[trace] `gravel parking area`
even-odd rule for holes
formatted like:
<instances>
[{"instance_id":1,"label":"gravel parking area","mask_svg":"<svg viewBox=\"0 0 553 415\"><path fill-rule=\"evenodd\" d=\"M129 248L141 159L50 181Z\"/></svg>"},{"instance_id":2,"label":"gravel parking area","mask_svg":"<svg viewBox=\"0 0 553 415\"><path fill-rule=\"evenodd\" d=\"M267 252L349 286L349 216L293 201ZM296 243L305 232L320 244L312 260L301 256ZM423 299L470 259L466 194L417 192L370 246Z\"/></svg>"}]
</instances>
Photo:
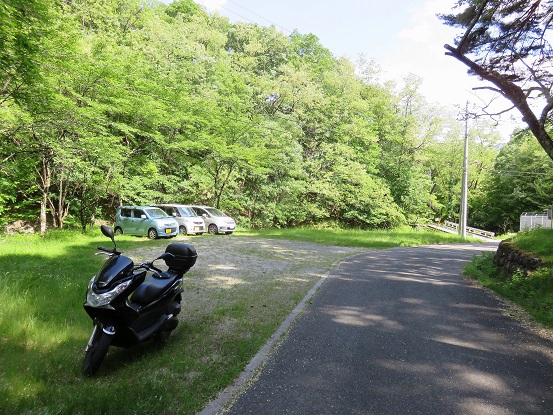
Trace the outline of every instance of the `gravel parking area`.
<instances>
[{"instance_id":1,"label":"gravel parking area","mask_svg":"<svg viewBox=\"0 0 553 415\"><path fill-rule=\"evenodd\" d=\"M204 279L208 285L226 288L246 283L268 279L285 281L310 280L319 278L336 262L351 255L366 251L364 248L357 248L337 246L330 246L307 242L227 235L205 236L180 236L167 242L181 242L193 245L198 253L198 258L195 265L186 276L186 280L193 280ZM126 252L135 262L150 260L165 251L163 247L149 247Z\"/></svg>"},{"instance_id":2,"label":"gravel parking area","mask_svg":"<svg viewBox=\"0 0 553 415\"><path fill-rule=\"evenodd\" d=\"M339 261L350 256L367 250L363 248L330 246L306 242L231 235L180 236L167 242L183 242L193 245L197 250L198 258L194 267L185 275L184 286L182 319L191 324L205 324L217 319L212 331L212 336L221 336L228 332L239 330L242 336L248 337L257 325L270 324L276 327L296 306L319 279L323 276ZM125 253L137 262L151 259L165 251L163 247L148 247Z\"/></svg>"}]
</instances>

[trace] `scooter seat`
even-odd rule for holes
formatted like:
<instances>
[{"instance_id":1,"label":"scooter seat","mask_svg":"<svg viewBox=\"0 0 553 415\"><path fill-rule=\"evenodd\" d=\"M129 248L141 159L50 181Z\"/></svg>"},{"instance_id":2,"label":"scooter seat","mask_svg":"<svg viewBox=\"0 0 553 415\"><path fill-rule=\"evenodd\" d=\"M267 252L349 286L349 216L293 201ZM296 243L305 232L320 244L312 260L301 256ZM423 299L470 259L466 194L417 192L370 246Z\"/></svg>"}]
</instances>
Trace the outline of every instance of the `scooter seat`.
<instances>
[{"instance_id":1,"label":"scooter seat","mask_svg":"<svg viewBox=\"0 0 553 415\"><path fill-rule=\"evenodd\" d=\"M151 303L156 299L165 291L175 282L175 278L161 278L150 275L145 278L143 283L135 290L130 299L132 302L137 303L141 305L145 305Z\"/></svg>"}]
</instances>

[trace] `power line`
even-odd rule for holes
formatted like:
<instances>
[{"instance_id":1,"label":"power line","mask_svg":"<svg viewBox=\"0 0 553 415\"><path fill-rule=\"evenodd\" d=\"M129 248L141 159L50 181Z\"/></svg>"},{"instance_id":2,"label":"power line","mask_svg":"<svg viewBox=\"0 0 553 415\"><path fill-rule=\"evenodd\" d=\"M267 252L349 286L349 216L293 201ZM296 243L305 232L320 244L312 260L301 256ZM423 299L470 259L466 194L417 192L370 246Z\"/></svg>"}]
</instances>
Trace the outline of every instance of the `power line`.
<instances>
[{"instance_id":1,"label":"power line","mask_svg":"<svg viewBox=\"0 0 553 415\"><path fill-rule=\"evenodd\" d=\"M294 32L270 20L265 17L260 15L253 11L231 0L228 0L228 2L233 4L266 21L277 27L281 28L282 30L291 34ZM255 23L255 22L245 17L241 16L235 12L229 9L222 6L222 8L248 20L249 21L253 23Z\"/></svg>"},{"instance_id":2,"label":"power line","mask_svg":"<svg viewBox=\"0 0 553 415\"><path fill-rule=\"evenodd\" d=\"M113 83L113 82L103 80L98 82L122 89L133 94L145 96L173 103L171 100L127 86ZM180 44L176 44L160 37L155 33L145 31L144 29L133 26L132 29L140 32L147 36L151 36L155 37L161 42L171 46L193 54L199 57L198 51L184 48ZM98 12L95 10L93 11L82 5L74 2L70 5L87 12L111 21L119 23L118 19ZM216 114L215 118L226 119L236 121L252 128L259 125L252 123L248 123L242 120L238 120L221 114ZM268 131L274 131L284 133L288 133L288 131L281 129L265 127ZM140 80L151 81L151 79L145 78L140 75L136 75L134 76ZM56 68L59 72L68 73L67 69ZM176 87L164 85L164 88L176 90ZM92 62L81 58L81 61L85 61L91 64L97 63L96 61ZM74 75L82 76L83 74L72 72L68 72ZM213 57L205 55L204 58L209 59ZM202 111L202 108L196 107L197 110ZM262 56L271 56L268 53ZM215 114L209 113L210 117ZM208 114L205 110L203 114Z\"/></svg>"},{"instance_id":3,"label":"power line","mask_svg":"<svg viewBox=\"0 0 553 415\"><path fill-rule=\"evenodd\" d=\"M542 176L553 175L553 173L541 172L529 172L513 170L495 170L494 168L493 173L500 174L507 174L511 176Z\"/></svg>"}]
</instances>

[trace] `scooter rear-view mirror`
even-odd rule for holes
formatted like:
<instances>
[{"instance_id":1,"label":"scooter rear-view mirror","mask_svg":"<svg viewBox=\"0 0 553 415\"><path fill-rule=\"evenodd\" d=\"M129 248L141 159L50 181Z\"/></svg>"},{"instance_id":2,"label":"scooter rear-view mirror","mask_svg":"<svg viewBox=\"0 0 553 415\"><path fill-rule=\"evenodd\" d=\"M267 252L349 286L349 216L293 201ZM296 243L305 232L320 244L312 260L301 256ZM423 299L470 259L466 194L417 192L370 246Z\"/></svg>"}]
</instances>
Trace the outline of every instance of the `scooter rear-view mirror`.
<instances>
[{"instance_id":1,"label":"scooter rear-view mirror","mask_svg":"<svg viewBox=\"0 0 553 415\"><path fill-rule=\"evenodd\" d=\"M114 238L114 234L113 230L109 227L105 225L101 225L101 231L103 234L105 236L111 239L114 245L115 246L116 246Z\"/></svg>"}]
</instances>

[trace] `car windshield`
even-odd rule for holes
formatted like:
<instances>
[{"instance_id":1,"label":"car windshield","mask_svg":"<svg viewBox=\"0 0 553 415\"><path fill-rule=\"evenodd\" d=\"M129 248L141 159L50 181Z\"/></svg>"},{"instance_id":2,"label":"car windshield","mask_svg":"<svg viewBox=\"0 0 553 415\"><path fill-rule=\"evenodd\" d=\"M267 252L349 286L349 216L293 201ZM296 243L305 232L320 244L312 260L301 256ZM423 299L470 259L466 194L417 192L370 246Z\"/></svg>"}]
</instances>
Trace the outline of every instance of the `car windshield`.
<instances>
[{"instance_id":1,"label":"car windshield","mask_svg":"<svg viewBox=\"0 0 553 415\"><path fill-rule=\"evenodd\" d=\"M151 208L146 210L148 212L150 217L155 219L158 218L164 218L168 216L164 211L158 208Z\"/></svg>"},{"instance_id":2,"label":"car windshield","mask_svg":"<svg viewBox=\"0 0 553 415\"><path fill-rule=\"evenodd\" d=\"M193 212L191 208L187 207L178 207L179 213L180 211L181 216L186 217L193 217L197 215Z\"/></svg>"},{"instance_id":3,"label":"car windshield","mask_svg":"<svg viewBox=\"0 0 553 415\"><path fill-rule=\"evenodd\" d=\"M205 210L209 212L212 215L216 217L226 217L227 215L218 209L214 208L206 208Z\"/></svg>"}]
</instances>

